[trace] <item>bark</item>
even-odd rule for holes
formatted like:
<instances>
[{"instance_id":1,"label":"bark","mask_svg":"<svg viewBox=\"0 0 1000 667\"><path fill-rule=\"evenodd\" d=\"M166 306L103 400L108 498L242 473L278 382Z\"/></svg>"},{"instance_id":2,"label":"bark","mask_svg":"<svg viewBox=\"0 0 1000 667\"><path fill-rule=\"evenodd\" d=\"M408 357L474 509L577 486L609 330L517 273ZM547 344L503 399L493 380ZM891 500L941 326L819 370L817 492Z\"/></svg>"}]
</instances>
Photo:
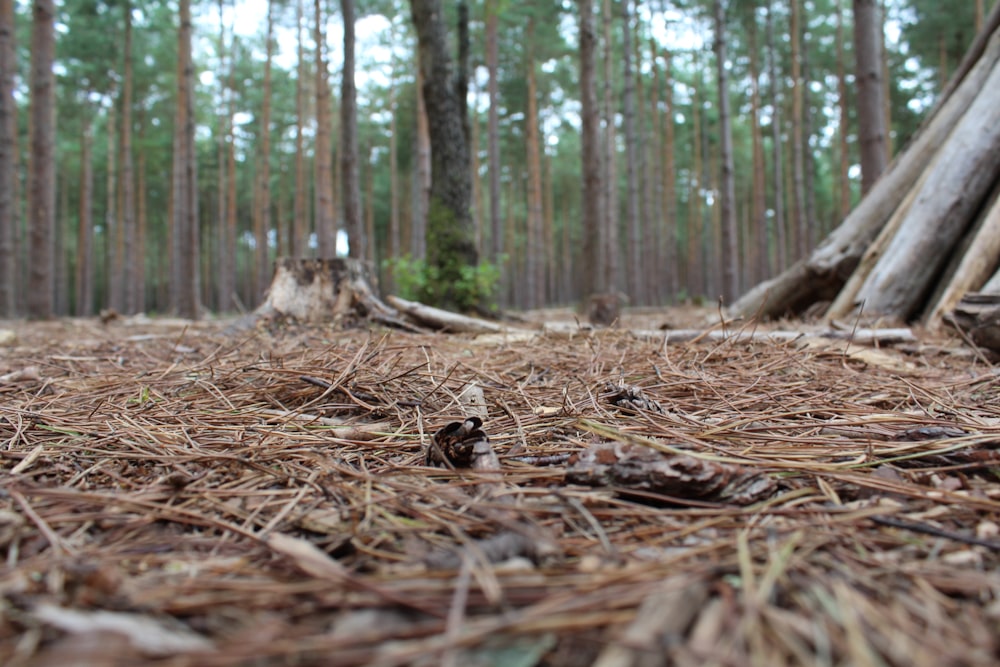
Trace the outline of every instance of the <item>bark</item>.
<instances>
[{"instance_id":1,"label":"bark","mask_svg":"<svg viewBox=\"0 0 1000 667\"><path fill-rule=\"evenodd\" d=\"M146 254L147 224L146 153L142 151L138 153L136 169L136 233L137 265L136 281L137 285L136 296L136 309L139 313L146 311L146 294L145 290L146 264ZM144 135L140 129L139 140L143 144ZM155 256L161 257L158 251Z\"/></svg>"},{"instance_id":2,"label":"bark","mask_svg":"<svg viewBox=\"0 0 1000 667\"><path fill-rule=\"evenodd\" d=\"M448 52L448 37L443 20L440 0L410 0L411 12L418 36L418 47L431 148L431 185L427 227L427 264L436 268L440 306L469 306L457 303L454 287L462 278L463 267L476 266L478 262L471 215L471 180L465 98L463 94L468 86L463 76L465 66L460 57L458 76L454 74L452 60ZM462 38L464 28L460 27L459 52L467 54L467 34ZM468 16L463 3L459 7L460 23L467 23Z\"/></svg>"},{"instance_id":3,"label":"bark","mask_svg":"<svg viewBox=\"0 0 1000 667\"><path fill-rule=\"evenodd\" d=\"M864 302L866 311L907 318L916 313L970 219L1000 175L1000 167L995 158L1000 151L1000 65L986 81L982 90L959 122L931 165L925 182L897 233L859 292L858 298Z\"/></svg>"},{"instance_id":4,"label":"bark","mask_svg":"<svg viewBox=\"0 0 1000 667\"><path fill-rule=\"evenodd\" d=\"M357 95L355 83L355 31L354 0L340 0L344 29L344 58L342 74L341 103L341 146L340 150L342 198L345 229L348 237L350 257L359 259L367 257L366 245L370 240L366 239L362 224L357 129Z\"/></svg>"},{"instance_id":5,"label":"bark","mask_svg":"<svg viewBox=\"0 0 1000 667\"><path fill-rule=\"evenodd\" d=\"M226 111L227 83L225 76L219 76L218 83L219 110L216 121L217 163L217 214L215 222L216 236L215 254L216 284L217 292L215 298L217 310L222 311L226 309L233 288L229 279L228 262L230 243L226 224L227 214L227 182L229 178L227 159L227 140L229 119ZM226 45L223 0L218 1L219 28L217 44L220 71L224 70L226 65Z\"/></svg>"},{"instance_id":6,"label":"bark","mask_svg":"<svg viewBox=\"0 0 1000 667\"><path fill-rule=\"evenodd\" d=\"M527 48L526 60L527 102L525 123L528 205L527 218L526 270L524 275L526 280L526 308L540 308L544 302L544 263L543 214L538 110L534 54L534 17L529 17L526 42Z\"/></svg>"},{"instance_id":7,"label":"bark","mask_svg":"<svg viewBox=\"0 0 1000 667\"><path fill-rule=\"evenodd\" d=\"M733 306L731 313L746 316L758 313L763 317L774 317L797 312L818 300L830 298L837 293L854 270L871 242L907 196L932 159L984 86L1000 57L1000 34L991 29L992 36L983 40L983 45L973 47L973 53L981 49L981 56L967 67L961 67L947 87L952 93L936 105L932 114L926 119L906 150L899 154L873 188L858 204L847 217L808 257L772 280L757 285ZM987 22L988 26L1000 26L1000 4Z\"/></svg>"},{"instance_id":8,"label":"bark","mask_svg":"<svg viewBox=\"0 0 1000 667\"><path fill-rule=\"evenodd\" d=\"M783 161L781 129L781 112L779 80L778 55L775 45L774 20L771 1L767 5L766 39L767 43L769 78L769 94L771 105L772 163L774 226L775 263L778 270L783 271L788 267L787 254L784 179L785 171Z\"/></svg>"},{"instance_id":9,"label":"bark","mask_svg":"<svg viewBox=\"0 0 1000 667\"><path fill-rule=\"evenodd\" d=\"M331 96L328 69L325 52L324 17L320 0L314 0L315 19L314 36L316 46L316 110L317 126L315 136L315 225L318 244L318 256L323 259L333 258L336 254L336 229L331 139L332 125Z\"/></svg>"},{"instance_id":10,"label":"bark","mask_svg":"<svg viewBox=\"0 0 1000 667\"><path fill-rule=\"evenodd\" d=\"M808 251L808 221L806 213L806 207L804 113L804 101L806 84L803 79L802 72L801 20L802 0L790 0L790 31L792 103L791 131L792 169L792 215L794 223L794 236L796 259L804 257Z\"/></svg>"},{"instance_id":11,"label":"bark","mask_svg":"<svg viewBox=\"0 0 1000 667\"><path fill-rule=\"evenodd\" d=\"M727 66L725 22L726 18L722 0L714 0L715 45L718 89L719 101L719 117L721 140L721 170L720 179L721 203L722 285L722 297L725 303L730 303L736 298L739 288L739 265L735 203L735 182Z\"/></svg>"},{"instance_id":12,"label":"bark","mask_svg":"<svg viewBox=\"0 0 1000 667\"><path fill-rule=\"evenodd\" d=\"M601 168L598 106L595 87L596 39L593 10L593 0L578 0L580 28L579 36L581 118L581 141L583 222L584 244L583 252L584 266L591 268L583 273L583 292L586 297L607 289L601 269L601 257L604 250L600 247L601 229Z\"/></svg>"},{"instance_id":13,"label":"bark","mask_svg":"<svg viewBox=\"0 0 1000 667\"><path fill-rule=\"evenodd\" d=\"M84 128L81 135L80 170L80 196L78 208L78 227L75 283L76 281L76 315L82 317L93 313L93 218L92 214L93 202L93 171L92 156L93 132L89 113L84 120Z\"/></svg>"},{"instance_id":14,"label":"bark","mask_svg":"<svg viewBox=\"0 0 1000 667\"><path fill-rule=\"evenodd\" d=\"M106 307L119 312L122 308L123 283L121 255L121 222L118 216L118 202L117 153L115 146L116 128L115 123L118 114L113 106L107 112L106 142L105 223L105 248L106 266L104 274L107 287L106 294Z\"/></svg>"},{"instance_id":15,"label":"bark","mask_svg":"<svg viewBox=\"0 0 1000 667\"><path fill-rule=\"evenodd\" d=\"M121 209L123 272L123 302L124 312L130 314L138 312L138 293L142 287L138 279L138 264L142 258L136 243L135 192L132 132L133 118L132 110L133 100L133 50L132 3L126 0L123 7L124 17L124 59L121 106L121 120L119 148L121 156Z\"/></svg>"},{"instance_id":16,"label":"bark","mask_svg":"<svg viewBox=\"0 0 1000 667\"><path fill-rule=\"evenodd\" d=\"M629 8L630 0L622 0L621 5L622 16L623 110L623 127L625 136L626 156L626 221L628 258L626 265L627 292L632 301L641 302L643 297L642 290L643 283L642 276L642 232L639 207L638 140L636 127L635 96L635 81L632 63L632 28Z\"/></svg>"},{"instance_id":17,"label":"bark","mask_svg":"<svg viewBox=\"0 0 1000 667\"><path fill-rule=\"evenodd\" d=\"M13 318L17 309L18 259L16 241L19 217L17 201L17 167L18 163L16 147L17 129L17 108L13 94L17 65L15 43L15 23L14 0L0 0L0 318Z\"/></svg>"},{"instance_id":18,"label":"bark","mask_svg":"<svg viewBox=\"0 0 1000 667\"><path fill-rule=\"evenodd\" d=\"M179 9L177 98L175 112L173 169L173 210L171 304L179 317L195 318L199 315L200 282L198 208L195 145L194 97L193 93L194 71L192 56L192 28L190 0L180 0Z\"/></svg>"},{"instance_id":19,"label":"bark","mask_svg":"<svg viewBox=\"0 0 1000 667\"><path fill-rule=\"evenodd\" d=\"M838 147L839 167L838 188L839 196L838 200L837 219L842 220L846 217L851 207L851 187L849 177L849 170L850 162L848 141L849 129L849 105L847 97L847 89L844 40L842 0L838 0L837 7L837 19L836 36L838 109L839 113L838 126Z\"/></svg>"},{"instance_id":20,"label":"bark","mask_svg":"<svg viewBox=\"0 0 1000 667\"><path fill-rule=\"evenodd\" d=\"M262 299L272 277L272 272L269 260L269 234L271 226L271 173L270 168L271 126L272 69L274 45L274 2L268 0L267 5L265 45L265 57L263 79L263 98L261 111L256 175L255 180L255 199L254 222L255 254L253 276L255 277L253 299L254 304Z\"/></svg>"},{"instance_id":21,"label":"bark","mask_svg":"<svg viewBox=\"0 0 1000 667\"><path fill-rule=\"evenodd\" d=\"M687 225L686 282L685 286L688 298L704 295L702 251L703 235L702 224L702 207L703 201L701 192L703 175L702 128L701 97L697 86L695 86L692 95L692 130L691 139L693 151L693 163L688 185L689 191L689 208Z\"/></svg>"},{"instance_id":22,"label":"bark","mask_svg":"<svg viewBox=\"0 0 1000 667\"><path fill-rule=\"evenodd\" d=\"M304 139L307 121L306 110L306 90L307 68L303 33L304 13L303 0L296 0L296 32L297 54L296 98L295 156L294 160L295 177L293 201L293 218L290 232L289 247L289 255L294 258L305 257L307 250L308 224L307 194L309 187L306 173Z\"/></svg>"},{"instance_id":23,"label":"bark","mask_svg":"<svg viewBox=\"0 0 1000 667\"><path fill-rule=\"evenodd\" d=\"M35 0L33 6L31 49L29 149L31 157L28 178L28 223L30 247L26 301L28 317L46 320L54 315L55 233L55 79L53 71L55 52L55 5L53 0Z\"/></svg>"},{"instance_id":24,"label":"bark","mask_svg":"<svg viewBox=\"0 0 1000 667\"><path fill-rule=\"evenodd\" d=\"M664 256L667 269L667 295L671 301L676 299L680 283L677 226L678 218L675 149L675 119L671 52L664 48L664 101L665 105L663 139L663 209L666 228L664 234L665 251Z\"/></svg>"},{"instance_id":25,"label":"bark","mask_svg":"<svg viewBox=\"0 0 1000 667\"><path fill-rule=\"evenodd\" d=\"M884 124L883 103L881 42L881 23L876 0L853 0L855 54L856 58L857 108L862 177L862 193L868 193L886 167L885 142L886 128Z\"/></svg>"},{"instance_id":26,"label":"bark","mask_svg":"<svg viewBox=\"0 0 1000 667\"><path fill-rule=\"evenodd\" d=\"M603 24L603 98L604 138L603 187L598 201L603 207L603 220L595 242L599 248L599 264L592 265L600 274L598 290L603 293L618 290L620 274L619 214L618 157L616 130L616 110L613 92L613 82L615 78L612 67L614 63L612 33L613 11L612 0L603 0L602 6Z\"/></svg>"},{"instance_id":27,"label":"bark","mask_svg":"<svg viewBox=\"0 0 1000 667\"><path fill-rule=\"evenodd\" d=\"M752 163L753 167L750 212L750 236L755 242L753 254L752 273L754 283L770 277L769 238L767 227L766 186L766 171L760 117L760 105L759 66L757 52L757 26L755 17L751 23L749 37L750 63L751 107Z\"/></svg>"},{"instance_id":28,"label":"bark","mask_svg":"<svg viewBox=\"0 0 1000 667\"><path fill-rule=\"evenodd\" d=\"M390 126L389 148L390 194L390 212L388 234L388 258L392 260L398 259L401 255L401 236L399 194L400 189L398 172L397 115L395 71L393 74L393 79L390 84L389 98ZM385 288L390 294L394 290L395 284L390 270Z\"/></svg>"},{"instance_id":29,"label":"bark","mask_svg":"<svg viewBox=\"0 0 1000 667\"><path fill-rule=\"evenodd\" d=\"M487 92L489 104L487 133L488 137L488 147L489 211L492 251L491 255L493 262L499 263L504 250L500 208L501 189L500 184L499 112L498 55L498 13L497 0L486 0L486 60L489 77Z\"/></svg>"},{"instance_id":30,"label":"bark","mask_svg":"<svg viewBox=\"0 0 1000 667\"><path fill-rule=\"evenodd\" d=\"M417 129L415 137L416 147L416 160L414 164L413 193L411 224L411 254L414 259L424 259L426 255L426 242L427 222L432 174L430 132L424 92L423 78L418 65L416 92Z\"/></svg>"}]
</instances>

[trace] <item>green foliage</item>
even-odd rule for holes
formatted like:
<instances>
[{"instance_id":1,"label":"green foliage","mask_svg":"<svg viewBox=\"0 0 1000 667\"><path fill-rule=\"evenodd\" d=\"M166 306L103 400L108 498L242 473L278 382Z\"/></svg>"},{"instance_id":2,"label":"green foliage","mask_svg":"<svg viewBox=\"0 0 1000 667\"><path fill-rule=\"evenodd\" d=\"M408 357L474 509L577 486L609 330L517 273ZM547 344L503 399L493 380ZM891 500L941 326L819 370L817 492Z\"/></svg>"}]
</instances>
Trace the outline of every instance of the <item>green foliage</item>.
<instances>
[{"instance_id":1,"label":"green foliage","mask_svg":"<svg viewBox=\"0 0 1000 667\"><path fill-rule=\"evenodd\" d=\"M450 295L452 301L461 311L492 311L497 309L496 299L501 276L501 266L506 259L497 264L486 262L472 266L466 265L458 268L458 279L446 285L442 278L442 271L423 260L415 259L408 255L397 259L388 259L383 262L383 267L392 274L398 294L403 298L435 305L441 304L446 292Z\"/></svg>"}]
</instances>

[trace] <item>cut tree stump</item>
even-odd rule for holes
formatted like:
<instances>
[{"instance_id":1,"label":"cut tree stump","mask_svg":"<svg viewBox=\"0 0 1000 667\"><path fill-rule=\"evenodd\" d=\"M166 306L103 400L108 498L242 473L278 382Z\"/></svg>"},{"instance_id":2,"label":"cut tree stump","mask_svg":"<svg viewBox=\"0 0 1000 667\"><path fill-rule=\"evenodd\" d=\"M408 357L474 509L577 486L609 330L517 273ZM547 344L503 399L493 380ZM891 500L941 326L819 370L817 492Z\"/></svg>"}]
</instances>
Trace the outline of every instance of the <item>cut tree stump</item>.
<instances>
[{"instance_id":1,"label":"cut tree stump","mask_svg":"<svg viewBox=\"0 0 1000 667\"><path fill-rule=\"evenodd\" d=\"M410 330L417 330L414 326L401 319L397 311L383 303L373 286L377 284L368 264L357 259L337 257L324 259L283 258L276 260L274 275L265 301L252 313L243 318L233 326L236 330L249 329L261 320L279 317L290 318L302 323L335 322L349 325L368 320Z\"/></svg>"}]
</instances>

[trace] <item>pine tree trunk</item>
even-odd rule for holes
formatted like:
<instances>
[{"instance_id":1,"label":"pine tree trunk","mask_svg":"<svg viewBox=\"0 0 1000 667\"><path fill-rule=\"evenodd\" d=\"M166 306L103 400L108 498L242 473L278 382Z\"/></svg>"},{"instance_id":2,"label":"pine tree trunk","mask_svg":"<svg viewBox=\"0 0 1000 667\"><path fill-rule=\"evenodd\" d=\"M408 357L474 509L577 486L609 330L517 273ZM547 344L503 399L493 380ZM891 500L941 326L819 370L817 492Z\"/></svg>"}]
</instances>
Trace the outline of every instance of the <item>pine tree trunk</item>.
<instances>
[{"instance_id":1,"label":"pine tree trunk","mask_svg":"<svg viewBox=\"0 0 1000 667\"><path fill-rule=\"evenodd\" d=\"M119 147L121 154L121 213L124 269L123 273L124 289L123 302L124 312L130 314L138 312L137 292L142 286L137 281L137 264L141 259L136 243L135 199L134 166L132 139L133 71L132 58L133 41L132 6L130 1L126 0L123 7L124 19L124 59L122 87L120 140Z\"/></svg>"},{"instance_id":2,"label":"pine tree trunk","mask_svg":"<svg viewBox=\"0 0 1000 667\"><path fill-rule=\"evenodd\" d=\"M750 57L751 110L752 158L752 182L750 212L750 236L754 241L754 260L751 273L754 284L769 277L771 270L769 258L769 237L767 225L766 186L766 169L760 120L760 111L761 105L759 79L760 75L757 48L757 25L755 17L751 24L749 37Z\"/></svg>"},{"instance_id":3,"label":"pine tree trunk","mask_svg":"<svg viewBox=\"0 0 1000 667\"><path fill-rule=\"evenodd\" d=\"M487 92L489 103L487 131L489 208L489 213L491 240L491 257L493 262L499 263L504 250L500 202L501 194L500 181L499 114L498 51L498 13L497 0L486 0L486 61L489 77Z\"/></svg>"},{"instance_id":4,"label":"pine tree trunk","mask_svg":"<svg viewBox=\"0 0 1000 667\"><path fill-rule=\"evenodd\" d=\"M118 215L118 194L117 157L118 153L115 149L116 125L117 112L113 105L107 112L106 142L105 201L105 267L104 276L106 285L105 304L111 310L120 311L122 307L123 283L120 240L121 236L121 222Z\"/></svg>"},{"instance_id":5,"label":"pine tree trunk","mask_svg":"<svg viewBox=\"0 0 1000 667\"><path fill-rule=\"evenodd\" d=\"M612 31L613 15L612 0L602 0L603 49L603 68L602 111L605 129L603 138L604 142L602 180L602 190L597 201L603 207L598 236L595 242L599 246L598 263L593 265L599 276L595 292L611 292L619 289L620 273L619 212L618 159L616 121L617 110L613 93L613 82L616 78L612 69L614 64Z\"/></svg>"},{"instance_id":6,"label":"pine tree trunk","mask_svg":"<svg viewBox=\"0 0 1000 667\"><path fill-rule=\"evenodd\" d=\"M584 239L583 266L590 268L582 273L583 294L588 297L605 289L601 260L602 254L610 250L601 247L601 190L602 186L600 149L599 116L595 83L596 47L596 33L594 25L593 0L578 0L580 29L579 46L580 68L582 193L583 209L582 213Z\"/></svg>"},{"instance_id":7,"label":"pine tree trunk","mask_svg":"<svg viewBox=\"0 0 1000 667\"><path fill-rule=\"evenodd\" d=\"M179 317L198 318L200 292L200 264L195 143L195 127L193 91L194 69L192 58L192 29L190 0L180 0L179 6L177 99L175 113L173 172L173 207L171 304Z\"/></svg>"},{"instance_id":8,"label":"pine tree trunk","mask_svg":"<svg viewBox=\"0 0 1000 667\"><path fill-rule=\"evenodd\" d=\"M84 126L81 137L80 172L80 195L78 207L78 225L76 263L76 296L76 315L81 317L89 315L93 312L93 197L93 169L92 156L93 132L90 115L86 114L84 120Z\"/></svg>"},{"instance_id":9,"label":"pine tree trunk","mask_svg":"<svg viewBox=\"0 0 1000 667\"><path fill-rule=\"evenodd\" d=\"M792 160L792 216L794 224L795 259L803 258L808 251L808 221L806 215L804 111L805 82L802 75L801 18L802 0L790 0L790 49L792 97L791 138Z\"/></svg>"},{"instance_id":10,"label":"pine tree trunk","mask_svg":"<svg viewBox=\"0 0 1000 667\"><path fill-rule=\"evenodd\" d=\"M344 59L342 72L341 105L341 145L340 150L342 195L344 222L349 244L349 256L361 259L367 256L366 244L374 240L365 238L361 213L358 145L357 140L357 97L355 83L355 33L354 0L340 0L344 29Z\"/></svg>"},{"instance_id":11,"label":"pine tree trunk","mask_svg":"<svg viewBox=\"0 0 1000 667\"><path fill-rule=\"evenodd\" d=\"M851 186L849 176L850 161L848 140L849 134L849 105L847 97L846 62L845 50L842 0L837 1L837 16L836 41L838 109L839 113L838 124L838 149L839 163L837 220L844 220L851 208Z\"/></svg>"},{"instance_id":12,"label":"pine tree trunk","mask_svg":"<svg viewBox=\"0 0 1000 667\"><path fill-rule=\"evenodd\" d=\"M31 51L29 145L31 157L28 179L28 206L29 254L28 277L30 287L27 291L26 302L28 316L35 319L49 319L54 315L56 213L55 208L55 81L53 70L55 54L55 6L53 0L35 0L33 4Z\"/></svg>"},{"instance_id":13,"label":"pine tree trunk","mask_svg":"<svg viewBox=\"0 0 1000 667\"><path fill-rule=\"evenodd\" d=\"M665 99L663 155L663 209L666 228L664 232L664 240L665 246L664 259L667 270L667 294L669 302L675 301L681 283L680 264L678 256L678 216L675 147L675 114L673 90L674 84L672 73L672 59L670 50L664 49L664 95Z\"/></svg>"},{"instance_id":14,"label":"pine tree trunk","mask_svg":"<svg viewBox=\"0 0 1000 667\"><path fill-rule=\"evenodd\" d=\"M632 62L632 28L629 7L631 0L622 0L621 5L622 16L623 116L623 127L625 136L626 158L626 220L625 225L627 236L626 284L628 296L635 302L641 302L643 298L642 289L642 233L639 206L638 143L636 124L635 81Z\"/></svg>"},{"instance_id":15,"label":"pine tree trunk","mask_svg":"<svg viewBox=\"0 0 1000 667\"><path fill-rule=\"evenodd\" d=\"M878 17L877 0L853 0L857 93L857 109L862 177L862 193L868 193L886 167L885 150L885 139L886 129L884 125L883 105L881 41L880 33L881 23Z\"/></svg>"},{"instance_id":16,"label":"pine tree trunk","mask_svg":"<svg viewBox=\"0 0 1000 667\"><path fill-rule=\"evenodd\" d=\"M309 188L306 172L304 140L307 120L306 111L306 91L307 65L305 57L304 34L304 13L303 0L296 0L296 35L297 53L295 107L296 120L294 169L295 173L292 221L290 233L288 255L292 257L305 257L307 252L308 223L309 217L308 213L307 194Z\"/></svg>"},{"instance_id":17,"label":"pine tree trunk","mask_svg":"<svg viewBox=\"0 0 1000 667\"><path fill-rule=\"evenodd\" d=\"M320 258L327 259L336 257L336 228L331 138L332 126L331 96L328 69L324 46L326 42L323 28L325 21L320 0L314 0L315 19L314 32L316 46L316 112L317 126L315 136L315 226L318 243L318 254Z\"/></svg>"},{"instance_id":18,"label":"pine tree trunk","mask_svg":"<svg viewBox=\"0 0 1000 667\"><path fill-rule=\"evenodd\" d=\"M17 193L17 169L18 161L16 148L17 132L17 107L13 96L17 66L15 42L16 33L15 26L14 0L0 0L0 318L13 318L17 310L18 256L15 246L20 218Z\"/></svg>"},{"instance_id":19,"label":"pine tree trunk","mask_svg":"<svg viewBox=\"0 0 1000 667\"><path fill-rule=\"evenodd\" d=\"M544 243L542 231L543 219L542 193L537 93L534 57L534 18L530 16L527 27L525 60L527 87L527 105L525 123L528 204L527 217L526 268L525 274L526 284L526 307L531 308L542 307L544 300Z\"/></svg>"},{"instance_id":20,"label":"pine tree trunk","mask_svg":"<svg viewBox=\"0 0 1000 667\"><path fill-rule=\"evenodd\" d=\"M778 56L775 44L773 6L769 0L767 7L766 39L768 55L769 85L772 113L771 123L772 143L772 166L774 229L775 264L778 271L783 271L788 267L787 254L785 200L784 186L785 172L783 161L781 129L782 123L780 98Z\"/></svg>"},{"instance_id":21,"label":"pine tree trunk","mask_svg":"<svg viewBox=\"0 0 1000 667\"><path fill-rule=\"evenodd\" d=\"M274 37L274 4L272 0L268 0L267 4L262 105L259 121L260 125L257 147L254 198L254 233L255 247L253 269L254 283L253 303L257 303L262 299L272 277L272 268L269 261L269 242L271 223L271 176L270 169L272 73Z\"/></svg>"},{"instance_id":22,"label":"pine tree trunk","mask_svg":"<svg viewBox=\"0 0 1000 667\"><path fill-rule=\"evenodd\" d=\"M730 303L737 297L739 288L739 264L735 202L735 180L728 84L728 74L726 66L725 27L726 18L722 0L714 0L715 45L718 89L719 101L719 117L721 140L720 154L721 167L720 180L721 200L720 215L721 213L720 229L722 272L722 298L725 303Z\"/></svg>"},{"instance_id":23,"label":"pine tree trunk","mask_svg":"<svg viewBox=\"0 0 1000 667\"><path fill-rule=\"evenodd\" d=\"M417 131L415 137L416 159L414 163L413 196L411 222L411 254L414 259L425 259L427 252L427 220L432 174L430 130L425 99L423 76L418 65L416 92L416 119Z\"/></svg>"}]
</instances>

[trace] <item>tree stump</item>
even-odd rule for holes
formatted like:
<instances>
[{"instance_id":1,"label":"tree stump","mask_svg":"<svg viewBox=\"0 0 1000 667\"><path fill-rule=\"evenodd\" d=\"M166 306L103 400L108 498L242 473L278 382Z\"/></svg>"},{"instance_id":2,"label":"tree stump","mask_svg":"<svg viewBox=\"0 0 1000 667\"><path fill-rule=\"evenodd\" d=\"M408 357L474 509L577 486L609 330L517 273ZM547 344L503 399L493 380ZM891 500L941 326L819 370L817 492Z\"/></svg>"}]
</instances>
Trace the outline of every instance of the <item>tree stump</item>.
<instances>
[{"instance_id":1,"label":"tree stump","mask_svg":"<svg viewBox=\"0 0 1000 667\"><path fill-rule=\"evenodd\" d=\"M323 259L281 258L276 261L274 275L265 301L253 312L234 325L236 329L248 329L263 319L287 318L304 323L334 322L349 325L371 320L409 329L413 327L400 320L396 311L382 302L373 286L377 284L368 264L357 259L339 257Z\"/></svg>"}]
</instances>

